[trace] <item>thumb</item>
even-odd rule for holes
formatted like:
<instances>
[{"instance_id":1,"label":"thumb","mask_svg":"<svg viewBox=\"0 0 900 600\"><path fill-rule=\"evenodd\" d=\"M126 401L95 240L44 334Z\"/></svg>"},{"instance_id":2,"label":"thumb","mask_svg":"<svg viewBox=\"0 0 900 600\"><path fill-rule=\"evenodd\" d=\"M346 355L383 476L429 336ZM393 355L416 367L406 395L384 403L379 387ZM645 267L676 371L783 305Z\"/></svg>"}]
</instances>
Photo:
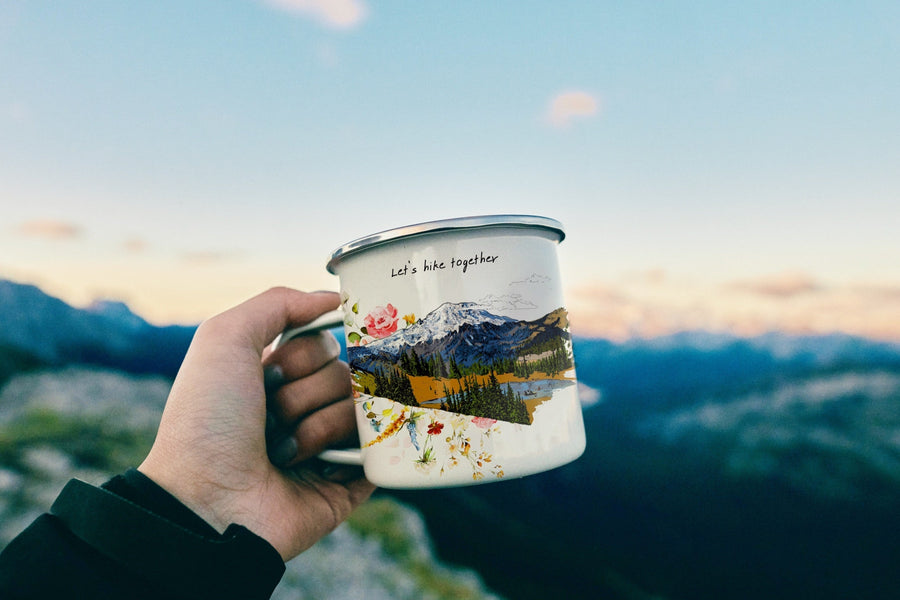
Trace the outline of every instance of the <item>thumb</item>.
<instances>
[{"instance_id":1,"label":"thumb","mask_svg":"<svg viewBox=\"0 0 900 600\"><path fill-rule=\"evenodd\" d=\"M229 325L228 329L250 341L251 346L259 353L286 328L306 324L322 314L338 307L341 299L337 293L324 291L308 293L284 287L274 287L238 305L219 315L220 319Z\"/></svg>"}]
</instances>

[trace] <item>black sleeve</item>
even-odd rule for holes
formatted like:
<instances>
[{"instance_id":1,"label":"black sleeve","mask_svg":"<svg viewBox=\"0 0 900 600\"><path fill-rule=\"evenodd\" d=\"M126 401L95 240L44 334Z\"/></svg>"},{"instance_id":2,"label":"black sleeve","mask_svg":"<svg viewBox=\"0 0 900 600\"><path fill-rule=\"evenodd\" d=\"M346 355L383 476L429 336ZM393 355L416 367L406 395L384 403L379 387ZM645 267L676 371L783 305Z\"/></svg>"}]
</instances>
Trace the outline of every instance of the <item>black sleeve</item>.
<instances>
[{"instance_id":1,"label":"black sleeve","mask_svg":"<svg viewBox=\"0 0 900 600\"><path fill-rule=\"evenodd\" d=\"M221 535L166 491L134 469L97 488L77 480L69 481L48 514L41 515L0 553L0 597L6 600L55 598L116 599L222 599L247 600L269 598L285 569L278 552L267 542L240 525L233 524Z\"/></svg>"}]
</instances>

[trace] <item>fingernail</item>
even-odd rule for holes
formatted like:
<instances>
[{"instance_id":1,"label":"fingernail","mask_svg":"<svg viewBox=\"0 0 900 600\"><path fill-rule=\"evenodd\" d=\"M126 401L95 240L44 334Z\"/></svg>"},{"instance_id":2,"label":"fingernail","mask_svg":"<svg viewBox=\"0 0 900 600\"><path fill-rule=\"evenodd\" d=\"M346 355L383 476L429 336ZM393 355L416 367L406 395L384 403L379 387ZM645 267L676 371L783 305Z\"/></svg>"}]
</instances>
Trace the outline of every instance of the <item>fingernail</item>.
<instances>
[{"instance_id":1,"label":"fingernail","mask_svg":"<svg viewBox=\"0 0 900 600\"><path fill-rule=\"evenodd\" d=\"M324 331L323 335L329 348L328 348L330 352L336 356L340 355L341 349L340 343L334 335L329 331Z\"/></svg>"},{"instance_id":2,"label":"fingernail","mask_svg":"<svg viewBox=\"0 0 900 600\"><path fill-rule=\"evenodd\" d=\"M277 364L275 365L269 365L264 368L264 385L267 390L280 386L284 381L284 376L283 369Z\"/></svg>"},{"instance_id":3,"label":"fingernail","mask_svg":"<svg viewBox=\"0 0 900 600\"><path fill-rule=\"evenodd\" d=\"M277 466L283 466L288 464L297 454L298 449L296 440L292 436L288 436L279 440L273 444L269 452L270 461Z\"/></svg>"}]
</instances>

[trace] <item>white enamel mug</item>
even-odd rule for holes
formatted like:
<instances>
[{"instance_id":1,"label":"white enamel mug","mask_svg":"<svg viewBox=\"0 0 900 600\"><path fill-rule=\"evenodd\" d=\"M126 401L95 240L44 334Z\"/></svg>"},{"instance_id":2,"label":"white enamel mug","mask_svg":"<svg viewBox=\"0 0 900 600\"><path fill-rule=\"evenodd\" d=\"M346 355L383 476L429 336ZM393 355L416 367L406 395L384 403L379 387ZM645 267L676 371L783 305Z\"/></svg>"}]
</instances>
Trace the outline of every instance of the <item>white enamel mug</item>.
<instances>
[{"instance_id":1,"label":"white enamel mug","mask_svg":"<svg viewBox=\"0 0 900 600\"><path fill-rule=\"evenodd\" d=\"M360 449L326 451L320 458L334 462L363 465L367 478L377 486L400 489L458 486L517 478L555 468L579 458L585 449L585 435L575 376L571 341L559 274L557 247L565 236L562 224L550 218L521 215L492 215L434 221L386 231L348 243L334 251L326 269L340 277L342 308L304 327L286 332L279 343L308 331L343 323L353 383Z\"/></svg>"}]
</instances>

